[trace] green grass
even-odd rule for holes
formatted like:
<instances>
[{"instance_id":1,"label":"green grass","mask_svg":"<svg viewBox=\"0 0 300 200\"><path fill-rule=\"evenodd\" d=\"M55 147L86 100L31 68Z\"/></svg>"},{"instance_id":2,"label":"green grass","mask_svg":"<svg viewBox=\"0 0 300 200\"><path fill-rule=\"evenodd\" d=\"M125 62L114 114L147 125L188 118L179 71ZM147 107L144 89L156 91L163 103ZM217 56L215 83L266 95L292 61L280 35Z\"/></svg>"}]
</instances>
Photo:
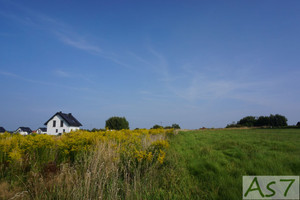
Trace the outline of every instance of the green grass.
<instances>
[{"instance_id":1,"label":"green grass","mask_svg":"<svg viewBox=\"0 0 300 200\"><path fill-rule=\"evenodd\" d=\"M46 176L37 170L37 165L31 164L27 178L23 180L16 170L15 176L20 179L18 184L13 181L6 181L0 176L0 199L9 199L5 197L18 195L24 191L28 191L21 199L92 199L99 198L99 192L104 199L170 199L174 200L189 199L220 199L229 200L242 199L242 176L247 175L300 175L300 129L212 129L210 130L202 130L182 132L176 135L170 135L169 141L170 145L163 164L147 165L133 165L113 161L118 153L109 146L99 143L95 150L80 155L75 163L65 163L57 167L56 171Z\"/></svg>"},{"instance_id":2,"label":"green grass","mask_svg":"<svg viewBox=\"0 0 300 200\"><path fill-rule=\"evenodd\" d=\"M176 197L187 199L241 199L242 195L242 176L247 175L300 175L300 129L222 129L220 130L205 130L182 132L172 138L169 152L169 157L166 163L167 170L162 176L170 183L161 184L161 187L174 193L168 197L172 198ZM169 184L167 188L165 184Z\"/></svg>"}]
</instances>

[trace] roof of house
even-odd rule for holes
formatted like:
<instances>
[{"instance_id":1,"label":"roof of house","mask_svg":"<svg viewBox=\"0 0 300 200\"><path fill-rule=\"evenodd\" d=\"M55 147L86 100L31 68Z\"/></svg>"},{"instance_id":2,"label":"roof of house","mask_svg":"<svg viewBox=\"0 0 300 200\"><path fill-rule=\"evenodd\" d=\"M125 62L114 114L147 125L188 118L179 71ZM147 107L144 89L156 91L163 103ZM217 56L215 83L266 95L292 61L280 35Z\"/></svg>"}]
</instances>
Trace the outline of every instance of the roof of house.
<instances>
[{"instance_id":1,"label":"roof of house","mask_svg":"<svg viewBox=\"0 0 300 200\"><path fill-rule=\"evenodd\" d=\"M21 131L31 133L33 131L28 127L20 127L16 130L21 129Z\"/></svg>"},{"instance_id":2,"label":"roof of house","mask_svg":"<svg viewBox=\"0 0 300 200\"><path fill-rule=\"evenodd\" d=\"M38 128L43 132L47 132L47 128Z\"/></svg>"},{"instance_id":3,"label":"roof of house","mask_svg":"<svg viewBox=\"0 0 300 200\"><path fill-rule=\"evenodd\" d=\"M0 131L1 133L7 131L2 127L0 127Z\"/></svg>"},{"instance_id":4,"label":"roof of house","mask_svg":"<svg viewBox=\"0 0 300 200\"><path fill-rule=\"evenodd\" d=\"M71 126L82 126L82 124L70 113L67 114L67 113L58 112L52 116L44 125L47 125L48 122L57 115L58 115L63 119Z\"/></svg>"}]
</instances>

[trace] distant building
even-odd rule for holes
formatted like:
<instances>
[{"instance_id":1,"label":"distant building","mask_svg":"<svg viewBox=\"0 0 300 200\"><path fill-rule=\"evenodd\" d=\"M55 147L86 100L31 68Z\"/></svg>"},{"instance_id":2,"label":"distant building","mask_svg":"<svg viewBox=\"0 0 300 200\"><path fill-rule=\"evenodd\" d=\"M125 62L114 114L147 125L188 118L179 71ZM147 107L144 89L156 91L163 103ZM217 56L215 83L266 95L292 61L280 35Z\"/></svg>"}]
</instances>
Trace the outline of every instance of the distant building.
<instances>
[{"instance_id":1,"label":"distant building","mask_svg":"<svg viewBox=\"0 0 300 200\"><path fill-rule=\"evenodd\" d=\"M40 128L36 130L36 133L39 134L47 134L47 128Z\"/></svg>"},{"instance_id":2,"label":"distant building","mask_svg":"<svg viewBox=\"0 0 300 200\"><path fill-rule=\"evenodd\" d=\"M78 130L79 130L82 125L71 113L66 113L58 112L52 116L44 125L48 126L47 127L47 134L54 135L56 135L73 131Z\"/></svg>"},{"instance_id":3,"label":"distant building","mask_svg":"<svg viewBox=\"0 0 300 200\"><path fill-rule=\"evenodd\" d=\"M18 133L22 135L28 135L32 133L32 130L28 127L20 127L13 133Z\"/></svg>"},{"instance_id":4,"label":"distant building","mask_svg":"<svg viewBox=\"0 0 300 200\"><path fill-rule=\"evenodd\" d=\"M0 133L3 133L7 131L2 127L0 127Z\"/></svg>"}]
</instances>

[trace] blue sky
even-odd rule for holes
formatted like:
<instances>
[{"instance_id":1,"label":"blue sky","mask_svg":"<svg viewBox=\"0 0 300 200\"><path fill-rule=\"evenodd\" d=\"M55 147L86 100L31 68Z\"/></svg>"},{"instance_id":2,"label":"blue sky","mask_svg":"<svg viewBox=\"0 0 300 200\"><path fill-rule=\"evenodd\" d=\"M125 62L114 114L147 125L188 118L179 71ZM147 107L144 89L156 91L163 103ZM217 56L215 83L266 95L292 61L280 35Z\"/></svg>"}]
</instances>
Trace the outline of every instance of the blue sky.
<instances>
[{"instance_id":1,"label":"blue sky","mask_svg":"<svg viewBox=\"0 0 300 200\"><path fill-rule=\"evenodd\" d=\"M126 116L131 128L150 128L155 124L170 125L177 122L182 128L223 127L248 115L256 116L274 114L286 115L289 124L296 124L300 119L300 86L299 82L300 68L300 1L295 0L283 1L270 0L228 1L61 1L34 1L0 0L0 88L1 94L0 113L0 125L9 130L14 130L21 126L28 126L35 129L41 126L57 111L70 112L83 124L83 128L104 128L106 119L112 116Z\"/></svg>"}]
</instances>

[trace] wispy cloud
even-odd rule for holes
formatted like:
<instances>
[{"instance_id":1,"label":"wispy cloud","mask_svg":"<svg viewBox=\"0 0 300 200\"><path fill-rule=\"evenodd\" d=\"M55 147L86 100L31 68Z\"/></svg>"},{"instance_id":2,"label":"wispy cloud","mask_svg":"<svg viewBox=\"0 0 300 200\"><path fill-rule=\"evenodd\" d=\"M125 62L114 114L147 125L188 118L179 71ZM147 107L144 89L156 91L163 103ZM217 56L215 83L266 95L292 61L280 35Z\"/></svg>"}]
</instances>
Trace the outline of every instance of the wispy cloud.
<instances>
[{"instance_id":1,"label":"wispy cloud","mask_svg":"<svg viewBox=\"0 0 300 200\"><path fill-rule=\"evenodd\" d=\"M57 69L52 72L58 77L63 78L73 79L82 80L83 80L89 83L94 83L91 77L92 77L91 75L79 73L68 71L64 69Z\"/></svg>"},{"instance_id":2,"label":"wispy cloud","mask_svg":"<svg viewBox=\"0 0 300 200\"><path fill-rule=\"evenodd\" d=\"M8 72L4 71L0 71L0 74L6 76L10 77L19 78L19 76L13 73Z\"/></svg>"},{"instance_id":3,"label":"wispy cloud","mask_svg":"<svg viewBox=\"0 0 300 200\"><path fill-rule=\"evenodd\" d=\"M101 55L103 52L101 48L96 45L91 44L87 41L81 38L77 37L78 38L73 37L73 38L69 35L67 35L60 33L56 31L54 31L55 35L57 36L59 40L68 45L94 54Z\"/></svg>"},{"instance_id":4,"label":"wispy cloud","mask_svg":"<svg viewBox=\"0 0 300 200\"><path fill-rule=\"evenodd\" d=\"M48 82L42 81L31 79L26 78L14 73L9 72L5 71L0 71L0 75L12 78L31 83L41 84L44 85L53 86L70 90L86 91L93 92L95 91L91 89L86 87L76 87L65 85L58 84L53 82Z\"/></svg>"},{"instance_id":5,"label":"wispy cloud","mask_svg":"<svg viewBox=\"0 0 300 200\"><path fill-rule=\"evenodd\" d=\"M89 40L82 34L75 30L67 24L59 20L46 15L31 9L23 5L12 2L6 2L20 11L18 15L10 13L6 11L0 10L0 15L1 15L9 19L17 22L25 26L30 26L38 29L43 30L48 33L52 33L56 39L65 44L69 46L86 52L109 60L114 63L127 68L132 68L132 66L125 62L121 60L119 56L115 53L110 52L103 49L100 45L93 42Z\"/></svg>"},{"instance_id":6,"label":"wispy cloud","mask_svg":"<svg viewBox=\"0 0 300 200\"><path fill-rule=\"evenodd\" d=\"M149 67L149 66L152 67L153 67L153 64L143 58L135 53L131 51L130 51L126 53L128 53L128 54L139 62L140 62Z\"/></svg>"},{"instance_id":7,"label":"wispy cloud","mask_svg":"<svg viewBox=\"0 0 300 200\"><path fill-rule=\"evenodd\" d=\"M59 70L55 70L54 72L57 76L62 77L71 77L71 74L65 71L58 69Z\"/></svg>"},{"instance_id":8,"label":"wispy cloud","mask_svg":"<svg viewBox=\"0 0 300 200\"><path fill-rule=\"evenodd\" d=\"M132 57L138 61L145 64L153 70L157 75L157 81L161 81L164 83L163 87L167 89L170 95L188 101L186 102L195 103L203 100L208 101L223 99L232 99L258 105L267 106L272 102L276 105L279 103L274 99L276 91L274 88L284 84L280 79L287 81L290 79L291 75L286 75L286 78L279 78L275 79L274 78L259 80L261 79L249 79L249 73L245 73L244 69L240 69L241 73L236 69L233 77L230 71L226 72L226 70L210 72L206 67L194 66L190 63L184 64L181 66L170 66L167 57L153 48L148 48L149 52L153 55L152 59L147 59L134 53L131 53ZM152 92L142 92L139 94L149 97L157 98L159 94Z\"/></svg>"},{"instance_id":9,"label":"wispy cloud","mask_svg":"<svg viewBox=\"0 0 300 200\"><path fill-rule=\"evenodd\" d=\"M32 18L26 17L21 17L18 15L17 15L10 13L5 12L0 10L0 15L4 17L17 22L23 25L27 25L28 26L30 25L31 26L36 24L30 19Z\"/></svg>"},{"instance_id":10,"label":"wispy cloud","mask_svg":"<svg viewBox=\"0 0 300 200\"><path fill-rule=\"evenodd\" d=\"M157 66L159 67L155 70L158 70L160 74L161 74L163 79L162 80L167 82L168 84L171 80L172 82L172 78L169 71L168 61L167 60L164 55L158 52L152 48L149 48L150 53L156 57L157 61L156 67Z\"/></svg>"}]
</instances>

